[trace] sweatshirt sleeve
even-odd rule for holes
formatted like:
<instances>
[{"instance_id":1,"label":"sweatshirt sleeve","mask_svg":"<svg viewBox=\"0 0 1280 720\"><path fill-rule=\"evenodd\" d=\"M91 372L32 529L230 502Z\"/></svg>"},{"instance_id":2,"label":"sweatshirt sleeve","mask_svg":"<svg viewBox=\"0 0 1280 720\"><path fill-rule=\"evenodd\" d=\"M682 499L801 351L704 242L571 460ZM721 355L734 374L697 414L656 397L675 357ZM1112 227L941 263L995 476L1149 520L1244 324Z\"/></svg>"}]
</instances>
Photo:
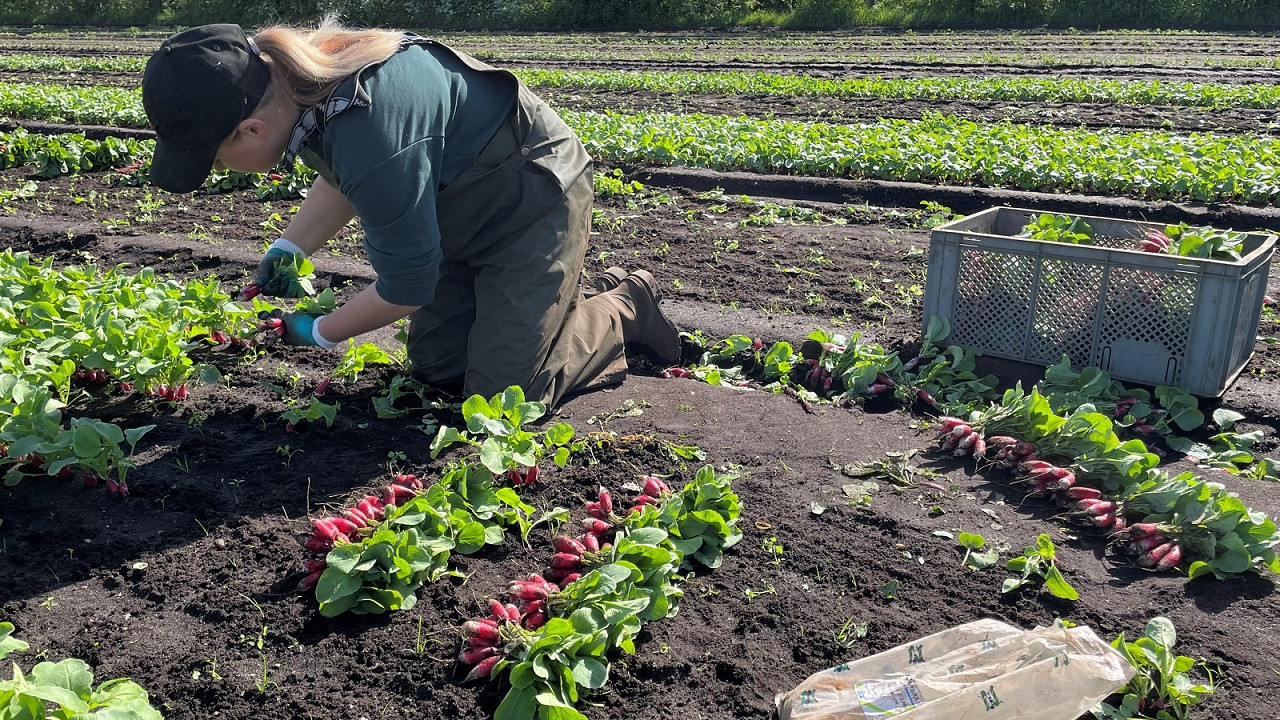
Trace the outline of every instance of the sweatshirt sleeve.
<instances>
[{"instance_id":1,"label":"sweatshirt sleeve","mask_svg":"<svg viewBox=\"0 0 1280 720\"><path fill-rule=\"evenodd\" d=\"M442 252L436 205L438 174L443 150L441 138L433 136L421 139L353 177L344 177L339 189L352 205L361 221L365 235L365 245L370 263L378 277L375 286L378 295L387 303L418 307L428 304L434 298Z\"/></svg>"}]
</instances>

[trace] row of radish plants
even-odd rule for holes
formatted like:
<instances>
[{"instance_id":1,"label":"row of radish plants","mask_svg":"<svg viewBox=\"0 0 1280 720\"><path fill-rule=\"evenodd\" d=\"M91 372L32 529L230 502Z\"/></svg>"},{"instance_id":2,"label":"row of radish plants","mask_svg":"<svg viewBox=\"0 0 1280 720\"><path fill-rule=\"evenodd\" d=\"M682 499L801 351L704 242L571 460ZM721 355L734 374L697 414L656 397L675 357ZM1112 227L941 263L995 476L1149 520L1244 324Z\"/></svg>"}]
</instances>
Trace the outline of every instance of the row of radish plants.
<instances>
[{"instance_id":1,"label":"row of radish plants","mask_svg":"<svg viewBox=\"0 0 1280 720\"><path fill-rule=\"evenodd\" d=\"M1280 87L1262 83L1234 84L1059 77L1055 78L1010 76L897 78L828 78L760 72L719 72L514 69L514 73L530 86L627 92L688 93L882 99L1150 104L1218 108L1252 108L1267 109L1280 107ZM106 56L82 57L19 54L0 56L0 69L12 71L143 73L146 57Z\"/></svg>"},{"instance_id":2,"label":"row of radish plants","mask_svg":"<svg viewBox=\"0 0 1280 720\"><path fill-rule=\"evenodd\" d=\"M1254 136L1225 136L1206 133L1129 132L1041 127L1008 123L980 124L952 116L930 116L918 121L890 120L854 125L794 122L769 119L699 115L606 113L563 111L561 116L575 129L593 156L604 161L705 167L720 170L740 170L1008 188L1036 191L1099 193L1143 198L1271 204L1280 196L1277 174L1280 140ZM136 118L142 107L136 96L119 99L119 109L102 114L97 94L105 88L81 88L61 91L66 97L45 92L0 103L0 112L35 119L59 118L77 122L119 123L118 118Z\"/></svg>"},{"instance_id":3,"label":"row of radish plants","mask_svg":"<svg viewBox=\"0 0 1280 720\"><path fill-rule=\"evenodd\" d=\"M1280 541L1275 523L1264 514L1250 509L1221 485L1188 472L1170 476L1156 467L1170 451L1204 465L1263 480L1280 481L1280 467L1272 458L1255 458L1249 449L1262 438L1261 432L1231 433L1239 413L1218 409L1212 419L1218 430L1206 445L1183 434L1201 428L1206 420L1196 398L1174 387L1127 388L1096 367L1074 371L1066 360L1047 369L1045 379L1028 394L1017 388L997 394L995 376L977 377L974 354L957 346L936 345L950 333L944 321L932 322L917 356L905 361L881 346L816 331L797 353L787 342L765 343L740 335L712 343L695 335L689 338L704 346L701 364L664 370L666 377L686 377L724 386L789 393L806 405L820 402L907 405L929 414L942 414L940 448L958 457L974 457L983 468L1003 467L1021 478L1032 495L1049 495L1092 525L1110 533L1142 566L1162 570L1184 567L1191 578L1211 573L1218 577L1266 569L1280 573L1275 547ZM1158 440L1168 451L1146 443Z\"/></svg>"},{"instance_id":4,"label":"row of radish plants","mask_svg":"<svg viewBox=\"0 0 1280 720\"><path fill-rule=\"evenodd\" d=\"M433 445L433 455L457 443L474 449L469 458L451 463L435 482L426 485L415 475L398 475L378 494L368 494L339 515L314 520L304 544L314 555L304 563L301 589L314 591L322 615L380 613L413 608L418 587L456 573L447 566L452 553L470 554L503 542L512 528L528 546L533 527L544 523L560 528L547 549L547 567L511 581L506 596L489 599L479 615L463 623L458 661L471 668L466 679L506 679L509 690L494 715L497 720L535 717L585 718L574 706L585 693L602 688L609 678L611 655L635 653L635 638L644 624L676 614L685 574L720 566L723 552L740 541L738 497L731 491L733 476L704 465L689 483L674 489L658 476L642 476L614 490L601 487L579 516L562 507L540 513L520 499L518 488L537 482L539 463L548 458L562 468L577 445L573 428L562 422L537 432L523 428L546 413L543 404L527 401L517 386L490 399L472 396L462 406L468 429L441 428ZM625 509L614 501L620 491L634 491L635 497ZM574 523L581 524L581 534L564 531Z\"/></svg>"},{"instance_id":5,"label":"row of radish plants","mask_svg":"<svg viewBox=\"0 0 1280 720\"><path fill-rule=\"evenodd\" d=\"M191 380L216 381L217 369L193 362L188 351L199 344L217 344L253 336L250 311L230 301L215 280L180 282L158 278L150 268L131 275L118 268L104 269L91 265L54 269L52 259L34 263L28 253L0 252L0 456L6 484L13 484L30 474L68 474L73 467L83 470L88 485L102 481L114 492L127 493L127 474L134 444L151 426L128 429L87 417L74 417L64 426L64 416L71 406L99 395L140 393L168 401L184 400Z\"/></svg>"}]
</instances>

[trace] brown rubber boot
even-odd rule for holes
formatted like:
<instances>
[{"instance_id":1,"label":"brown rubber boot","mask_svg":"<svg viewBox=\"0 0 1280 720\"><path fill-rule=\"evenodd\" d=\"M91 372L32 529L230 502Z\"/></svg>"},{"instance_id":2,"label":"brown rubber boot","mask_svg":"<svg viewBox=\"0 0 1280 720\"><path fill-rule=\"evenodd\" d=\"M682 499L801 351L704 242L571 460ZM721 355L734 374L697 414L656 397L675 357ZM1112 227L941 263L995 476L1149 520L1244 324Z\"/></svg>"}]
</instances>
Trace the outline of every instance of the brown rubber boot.
<instances>
[{"instance_id":1,"label":"brown rubber boot","mask_svg":"<svg viewBox=\"0 0 1280 720\"><path fill-rule=\"evenodd\" d=\"M628 274L626 270L617 266L612 266L607 269L600 275L594 278L590 287L584 289L583 293L585 297L591 297L597 294L611 290L617 287Z\"/></svg>"},{"instance_id":2,"label":"brown rubber boot","mask_svg":"<svg viewBox=\"0 0 1280 720\"><path fill-rule=\"evenodd\" d=\"M678 363L681 357L681 344L678 330L658 307L662 297L656 279L648 271L638 270L626 276L614 289L601 293L601 297L609 298L619 311L625 343L634 346L653 361L666 365Z\"/></svg>"}]
</instances>

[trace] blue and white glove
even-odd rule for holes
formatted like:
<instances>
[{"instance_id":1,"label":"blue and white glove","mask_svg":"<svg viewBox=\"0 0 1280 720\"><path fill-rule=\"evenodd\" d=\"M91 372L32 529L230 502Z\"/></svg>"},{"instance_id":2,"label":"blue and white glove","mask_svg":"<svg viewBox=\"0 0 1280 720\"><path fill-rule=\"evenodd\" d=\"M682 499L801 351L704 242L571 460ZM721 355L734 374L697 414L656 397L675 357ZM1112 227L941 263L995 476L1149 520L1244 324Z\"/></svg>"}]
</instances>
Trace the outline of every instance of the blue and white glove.
<instances>
[{"instance_id":1,"label":"blue and white glove","mask_svg":"<svg viewBox=\"0 0 1280 720\"><path fill-rule=\"evenodd\" d=\"M324 316L315 316L302 313L282 313L276 311L260 317L259 330L289 345L319 347L327 350L336 347L339 342L332 342L323 337L318 328L319 322Z\"/></svg>"},{"instance_id":2,"label":"blue and white glove","mask_svg":"<svg viewBox=\"0 0 1280 720\"><path fill-rule=\"evenodd\" d=\"M306 296L306 292L298 282L298 278L292 267L294 256L300 255L305 258L306 254L299 246L282 237L272 243L261 262L252 283L260 290L261 294L272 297L301 298Z\"/></svg>"}]
</instances>

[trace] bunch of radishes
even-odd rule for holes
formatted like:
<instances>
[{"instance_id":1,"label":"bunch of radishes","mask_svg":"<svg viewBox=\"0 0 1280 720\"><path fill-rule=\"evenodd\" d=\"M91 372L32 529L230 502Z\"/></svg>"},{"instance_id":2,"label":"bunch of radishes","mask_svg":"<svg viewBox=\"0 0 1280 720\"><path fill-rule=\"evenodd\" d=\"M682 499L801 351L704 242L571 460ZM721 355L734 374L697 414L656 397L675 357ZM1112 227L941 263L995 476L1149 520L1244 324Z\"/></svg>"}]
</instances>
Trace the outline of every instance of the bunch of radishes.
<instances>
[{"instance_id":1,"label":"bunch of radishes","mask_svg":"<svg viewBox=\"0 0 1280 720\"><path fill-rule=\"evenodd\" d=\"M691 371L683 367L677 366L673 366L663 371L662 377L667 379L674 378L692 378L693 374Z\"/></svg>"},{"instance_id":2,"label":"bunch of radishes","mask_svg":"<svg viewBox=\"0 0 1280 720\"><path fill-rule=\"evenodd\" d=\"M464 681L489 677L494 667L503 657L502 646L514 636L520 634L515 630L520 627L521 612L515 605L505 604L497 600L489 600L490 616L473 618L462 625L462 632L464 645L458 656L460 662L473 666Z\"/></svg>"},{"instance_id":3,"label":"bunch of radishes","mask_svg":"<svg viewBox=\"0 0 1280 720\"><path fill-rule=\"evenodd\" d=\"M160 383L153 387L149 392L149 394L160 397L164 400L171 402L181 401L186 399L188 395L188 388L186 384L170 387L164 383Z\"/></svg>"},{"instance_id":4,"label":"bunch of radishes","mask_svg":"<svg viewBox=\"0 0 1280 720\"><path fill-rule=\"evenodd\" d=\"M1122 548L1128 553L1136 557L1136 561L1139 566L1159 571L1169 570L1178 566L1182 558L1182 549L1180 544L1168 534L1163 526L1151 523L1135 523L1116 533L1118 539L1127 540Z\"/></svg>"},{"instance_id":5,"label":"bunch of radishes","mask_svg":"<svg viewBox=\"0 0 1280 720\"><path fill-rule=\"evenodd\" d=\"M662 479L654 476L646 475L641 478L641 491L628 513L640 511L647 505L659 506L672 492L670 488Z\"/></svg>"},{"instance_id":6,"label":"bunch of radishes","mask_svg":"<svg viewBox=\"0 0 1280 720\"><path fill-rule=\"evenodd\" d=\"M810 387L816 390L830 391L833 381L833 377L828 369L824 368L819 359L808 359L803 362L811 367L804 375L804 382Z\"/></svg>"},{"instance_id":7,"label":"bunch of radishes","mask_svg":"<svg viewBox=\"0 0 1280 720\"><path fill-rule=\"evenodd\" d=\"M1018 467L1024 462L1036 460L1035 454L1036 448L1034 444L1019 440L1010 436L993 436L986 439L987 448L997 450L992 458L997 466L1007 469L1013 469Z\"/></svg>"},{"instance_id":8,"label":"bunch of radishes","mask_svg":"<svg viewBox=\"0 0 1280 720\"><path fill-rule=\"evenodd\" d=\"M507 481L513 486L531 486L536 482L539 472L537 465L533 465L522 471L516 467L512 467L508 468L505 474Z\"/></svg>"},{"instance_id":9,"label":"bunch of radishes","mask_svg":"<svg viewBox=\"0 0 1280 720\"><path fill-rule=\"evenodd\" d=\"M1169 251L1173 241L1163 232L1157 229L1152 228L1145 230L1139 249L1144 252L1157 253L1165 253Z\"/></svg>"},{"instance_id":10,"label":"bunch of radishes","mask_svg":"<svg viewBox=\"0 0 1280 720\"><path fill-rule=\"evenodd\" d=\"M556 537L552 542L556 552L552 557L546 577L563 588L575 581L585 572L596 564L597 554L611 546L607 539L614 529L613 504L611 494L601 487L596 500L587 502L586 506L589 517L582 520L585 532L576 538L565 536Z\"/></svg>"},{"instance_id":11,"label":"bunch of radishes","mask_svg":"<svg viewBox=\"0 0 1280 720\"><path fill-rule=\"evenodd\" d=\"M359 541L361 529L368 527L375 527L385 519L388 507L400 504L416 496L424 485L415 475L402 474L394 477L391 483L383 489L382 496L368 495L338 516L315 519L312 532L303 542L304 547L316 555L304 563L303 570L306 574L298 587L305 592L314 588L327 565L323 557L337 544Z\"/></svg>"},{"instance_id":12,"label":"bunch of radishes","mask_svg":"<svg viewBox=\"0 0 1280 720\"><path fill-rule=\"evenodd\" d=\"M109 380L109 376L105 370L97 368L88 369L84 368L79 368L72 375L72 381L77 383L98 384L104 384Z\"/></svg>"},{"instance_id":13,"label":"bunch of radishes","mask_svg":"<svg viewBox=\"0 0 1280 720\"><path fill-rule=\"evenodd\" d=\"M977 458L981 458L985 456L987 444L980 431L974 428L961 419L953 416L945 416L939 419L940 434L937 441L944 450L950 450L955 457L963 457L967 455L972 455Z\"/></svg>"}]
</instances>

